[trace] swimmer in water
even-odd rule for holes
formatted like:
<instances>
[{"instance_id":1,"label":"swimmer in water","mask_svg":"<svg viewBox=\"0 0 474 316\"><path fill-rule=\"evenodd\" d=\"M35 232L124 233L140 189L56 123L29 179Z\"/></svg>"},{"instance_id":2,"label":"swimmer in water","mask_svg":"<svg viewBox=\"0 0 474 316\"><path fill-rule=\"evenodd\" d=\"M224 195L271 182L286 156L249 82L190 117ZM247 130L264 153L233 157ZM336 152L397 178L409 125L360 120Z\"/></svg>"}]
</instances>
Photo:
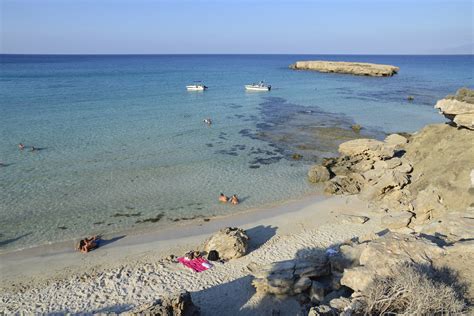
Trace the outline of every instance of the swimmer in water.
<instances>
[{"instance_id":1,"label":"swimmer in water","mask_svg":"<svg viewBox=\"0 0 474 316\"><path fill-rule=\"evenodd\" d=\"M220 202L227 203L229 199L229 198L222 193L220 193L219 200Z\"/></svg>"},{"instance_id":2,"label":"swimmer in water","mask_svg":"<svg viewBox=\"0 0 474 316\"><path fill-rule=\"evenodd\" d=\"M231 202L234 206L235 205L239 204L239 200L237 196L237 195L234 194L231 198Z\"/></svg>"},{"instance_id":3,"label":"swimmer in water","mask_svg":"<svg viewBox=\"0 0 474 316\"><path fill-rule=\"evenodd\" d=\"M25 148L25 145L21 143L19 143L18 147L21 151L22 150Z\"/></svg>"}]
</instances>

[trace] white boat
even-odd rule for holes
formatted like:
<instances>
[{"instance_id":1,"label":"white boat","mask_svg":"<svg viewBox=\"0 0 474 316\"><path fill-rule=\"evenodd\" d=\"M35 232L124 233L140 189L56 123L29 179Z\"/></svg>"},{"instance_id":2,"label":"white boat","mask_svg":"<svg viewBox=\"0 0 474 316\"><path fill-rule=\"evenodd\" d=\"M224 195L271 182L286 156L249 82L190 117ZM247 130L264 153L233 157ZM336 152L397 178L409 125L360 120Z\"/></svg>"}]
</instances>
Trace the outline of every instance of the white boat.
<instances>
[{"instance_id":1,"label":"white boat","mask_svg":"<svg viewBox=\"0 0 474 316\"><path fill-rule=\"evenodd\" d=\"M254 83L250 85L245 85L245 89L251 91L270 91L271 89L271 85L267 85L262 81L258 82L260 83Z\"/></svg>"},{"instance_id":2,"label":"white boat","mask_svg":"<svg viewBox=\"0 0 474 316\"><path fill-rule=\"evenodd\" d=\"M188 91L203 91L207 89L208 87L200 83L196 83L194 84L185 86Z\"/></svg>"}]
</instances>

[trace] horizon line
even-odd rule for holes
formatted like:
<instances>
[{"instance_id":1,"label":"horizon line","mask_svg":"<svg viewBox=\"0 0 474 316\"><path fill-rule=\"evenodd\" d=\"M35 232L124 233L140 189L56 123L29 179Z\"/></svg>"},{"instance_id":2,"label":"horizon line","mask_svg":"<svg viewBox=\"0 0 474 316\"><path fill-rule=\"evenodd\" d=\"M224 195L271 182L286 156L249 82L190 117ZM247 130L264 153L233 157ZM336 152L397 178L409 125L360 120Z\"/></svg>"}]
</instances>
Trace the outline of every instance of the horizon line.
<instances>
[{"instance_id":1,"label":"horizon line","mask_svg":"<svg viewBox=\"0 0 474 316\"><path fill-rule=\"evenodd\" d=\"M208 56L217 55L228 55L232 56L245 55L279 55L283 56L298 55L329 55L352 56L474 56L474 53L450 53L446 54L440 53L382 53L378 54L372 53L0 53L0 55L7 55L36 56L40 55L45 56L94 56L155 56L164 55L162 56L179 55L185 56L198 55Z\"/></svg>"}]
</instances>

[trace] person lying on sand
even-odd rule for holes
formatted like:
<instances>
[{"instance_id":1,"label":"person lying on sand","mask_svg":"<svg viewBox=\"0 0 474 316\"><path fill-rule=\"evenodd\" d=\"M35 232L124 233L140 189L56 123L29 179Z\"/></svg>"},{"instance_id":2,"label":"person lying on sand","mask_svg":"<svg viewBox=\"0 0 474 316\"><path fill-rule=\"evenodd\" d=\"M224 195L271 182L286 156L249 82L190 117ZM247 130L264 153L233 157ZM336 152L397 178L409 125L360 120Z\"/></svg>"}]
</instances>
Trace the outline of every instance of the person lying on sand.
<instances>
[{"instance_id":1,"label":"person lying on sand","mask_svg":"<svg viewBox=\"0 0 474 316\"><path fill-rule=\"evenodd\" d=\"M87 238L80 240L77 250L82 251L80 252L86 253L96 248L97 248L97 244L98 238L97 236L93 236L92 238Z\"/></svg>"},{"instance_id":2,"label":"person lying on sand","mask_svg":"<svg viewBox=\"0 0 474 316\"><path fill-rule=\"evenodd\" d=\"M234 194L231 198L231 202L234 206L235 205L239 204L239 200L236 194Z\"/></svg>"},{"instance_id":3,"label":"person lying on sand","mask_svg":"<svg viewBox=\"0 0 474 316\"><path fill-rule=\"evenodd\" d=\"M220 193L219 200L220 202L227 203L229 199L229 198L222 193Z\"/></svg>"}]
</instances>

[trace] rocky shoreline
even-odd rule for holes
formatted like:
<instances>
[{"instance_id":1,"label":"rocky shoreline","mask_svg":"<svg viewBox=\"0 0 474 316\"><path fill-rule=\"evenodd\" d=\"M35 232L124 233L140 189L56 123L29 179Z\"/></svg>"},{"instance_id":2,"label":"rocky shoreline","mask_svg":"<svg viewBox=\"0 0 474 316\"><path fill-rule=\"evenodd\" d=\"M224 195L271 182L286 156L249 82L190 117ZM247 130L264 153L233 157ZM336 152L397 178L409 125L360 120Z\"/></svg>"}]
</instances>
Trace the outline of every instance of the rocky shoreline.
<instances>
[{"instance_id":1,"label":"rocky shoreline","mask_svg":"<svg viewBox=\"0 0 474 316\"><path fill-rule=\"evenodd\" d=\"M299 61L289 66L290 69L299 70L308 70L326 73L336 73L357 75L364 76L387 77L392 76L399 72L399 67L389 65L375 64L371 63L349 62L321 61Z\"/></svg>"}]
</instances>

